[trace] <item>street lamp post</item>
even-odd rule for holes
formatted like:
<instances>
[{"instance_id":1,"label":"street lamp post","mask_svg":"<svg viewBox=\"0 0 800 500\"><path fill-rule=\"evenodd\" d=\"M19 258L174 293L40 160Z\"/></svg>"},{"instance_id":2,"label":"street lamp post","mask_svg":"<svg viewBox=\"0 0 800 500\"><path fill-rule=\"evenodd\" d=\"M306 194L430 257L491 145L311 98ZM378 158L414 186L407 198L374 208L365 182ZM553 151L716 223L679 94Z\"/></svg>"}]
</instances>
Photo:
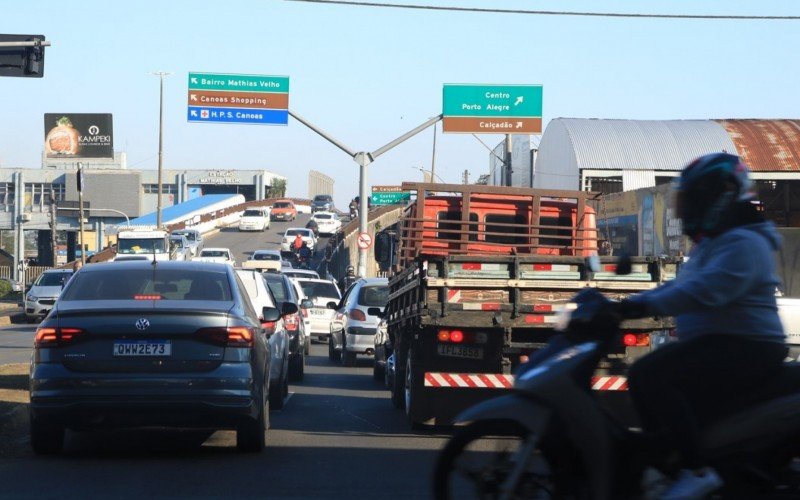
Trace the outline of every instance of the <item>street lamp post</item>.
<instances>
[{"instance_id":1,"label":"street lamp post","mask_svg":"<svg viewBox=\"0 0 800 500\"><path fill-rule=\"evenodd\" d=\"M157 227L160 228L162 223L162 183L163 161L163 89L164 77L170 75L171 73L160 71L151 73L154 75L159 76L160 82L159 116L159 137L158 154L157 205Z\"/></svg>"}]
</instances>

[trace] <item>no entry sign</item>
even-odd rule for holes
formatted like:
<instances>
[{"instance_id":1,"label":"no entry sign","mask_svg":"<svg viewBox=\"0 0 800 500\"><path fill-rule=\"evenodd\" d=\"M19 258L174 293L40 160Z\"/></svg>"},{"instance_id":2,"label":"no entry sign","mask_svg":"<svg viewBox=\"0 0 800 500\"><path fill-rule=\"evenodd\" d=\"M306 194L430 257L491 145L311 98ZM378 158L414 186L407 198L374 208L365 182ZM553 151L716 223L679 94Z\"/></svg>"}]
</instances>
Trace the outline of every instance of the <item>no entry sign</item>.
<instances>
[{"instance_id":1,"label":"no entry sign","mask_svg":"<svg viewBox=\"0 0 800 500\"><path fill-rule=\"evenodd\" d=\"M357 244L360 249L368 249L372 244L372 239L371 235L365 232L366 233L360 233L357 238Z\"/></svg>"}]
</instances>

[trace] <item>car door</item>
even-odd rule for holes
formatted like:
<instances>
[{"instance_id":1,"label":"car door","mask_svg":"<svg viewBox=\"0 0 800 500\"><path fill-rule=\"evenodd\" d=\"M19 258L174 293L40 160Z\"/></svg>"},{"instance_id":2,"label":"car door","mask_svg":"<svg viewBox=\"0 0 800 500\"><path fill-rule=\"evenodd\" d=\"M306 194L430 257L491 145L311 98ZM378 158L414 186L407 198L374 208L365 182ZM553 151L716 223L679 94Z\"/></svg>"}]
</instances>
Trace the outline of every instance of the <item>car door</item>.
<instances>
[{"instance_id":1,"label":"car door","mask_svg":"<svg viewBox=\"0 0 800 500\"><path fill-rule=\"evenodd\" d=\"M353 292L360 286L356 284L351 286L339 304L331 322L330 330L331 336L333 336L335 345L341 346L343 342L343 333L346 329L347 325L347 314L349 309L349 305L357 295L357 291Z\"/></svg>"}]
</instances>

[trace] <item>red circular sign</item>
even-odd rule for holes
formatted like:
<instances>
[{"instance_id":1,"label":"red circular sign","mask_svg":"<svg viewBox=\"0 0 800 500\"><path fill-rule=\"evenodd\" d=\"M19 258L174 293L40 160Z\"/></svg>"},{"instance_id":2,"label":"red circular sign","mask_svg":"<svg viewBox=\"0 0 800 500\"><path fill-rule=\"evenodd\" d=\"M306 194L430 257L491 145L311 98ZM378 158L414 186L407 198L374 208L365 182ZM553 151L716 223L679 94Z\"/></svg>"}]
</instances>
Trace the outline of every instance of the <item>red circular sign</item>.
<instances>
[{"instance_id":1,"label":"red circular sign","mask_svg":"<svg viewBox=\"0 0 800 500\"><path fill-rule=\"evenodd\" d=\"M357 238L357 244L360 249L367 249L371 246L372 242L372 238L370 234L366 233L360 233Z\"/></svg>"}]
</instances>

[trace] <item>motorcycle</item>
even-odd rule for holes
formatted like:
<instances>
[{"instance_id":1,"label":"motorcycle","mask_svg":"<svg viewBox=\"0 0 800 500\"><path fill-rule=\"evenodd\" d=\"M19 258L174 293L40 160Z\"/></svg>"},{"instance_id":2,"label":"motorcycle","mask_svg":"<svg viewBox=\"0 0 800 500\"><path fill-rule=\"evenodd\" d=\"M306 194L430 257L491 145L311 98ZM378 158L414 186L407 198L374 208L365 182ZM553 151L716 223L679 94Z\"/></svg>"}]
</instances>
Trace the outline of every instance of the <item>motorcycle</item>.
<instances>
[{"instance_id":1,"label":"motorcycle","mask_svg":"<svg viewBox=\"0 0 800 500\"><path fill-rule=\"evenodd\" d=\"M656 498L668 485L669 478L660 472L667 460L668 452L651 437L621 425L600 403L593 393L590 381L597 365L615 342L620 342L619 319L610 314L601 314L608 300L595 290L587 289L574 296L571 306L560 313L559 325L564 332L517 373L512 393L480 403L458 416L455 423L467 424L456 432L438 456L434 477L434 498L586 498L597 499ZM741 498L800 497L800 471L796 457L800 457L800 363L787 362L778 376L763 383L762 390L734 414L724 416L703 430L701 452L724 480L724 486L715 495ZM681 465L672 463L673 471Z\"/></svg>"}]
</instances>

